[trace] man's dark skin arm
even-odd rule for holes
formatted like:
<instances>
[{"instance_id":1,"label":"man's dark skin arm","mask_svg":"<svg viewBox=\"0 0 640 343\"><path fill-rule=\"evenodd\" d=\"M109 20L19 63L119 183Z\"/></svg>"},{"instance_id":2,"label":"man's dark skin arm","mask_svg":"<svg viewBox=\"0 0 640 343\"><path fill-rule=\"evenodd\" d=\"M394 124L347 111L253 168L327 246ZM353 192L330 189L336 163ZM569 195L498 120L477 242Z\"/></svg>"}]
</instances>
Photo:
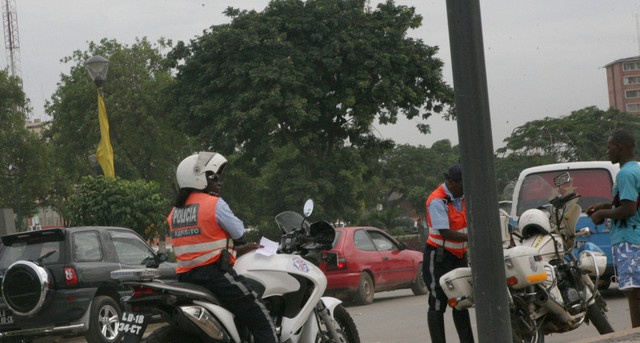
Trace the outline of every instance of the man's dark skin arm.
<instances>
[{"instance_id":1,"label":"man's dark skin arm","mask_svg":"<svg viewBox=\"0 0 640 343\"><path fill-rule=\"evenodd\" d=\"M258 243L253 242L245 243L244 242L246 235L244 235L238 239L234 240L235 248L238 257L253 250L255 250L264 247Z\"/></svg>"},{"instance_id":2,"label":"man's dark skin arm","mask_svg":"<svg viewBox=\"0 0 640 343\"><path fill-rule=\"evenodd\" d=\"M465 233L458 232L450 229L440 229L439 232L442 237L446 240L455 241L468 241L468 235Z\"/></svg>"},{"instance_id":3,"label":"man's dark skin arm","mask_svg":"<svg viewBox=\"0 0 640 343\"><path fill-rule=\"evenodd\" d=\"M593 211L590 215L591 218L594 223L598 223L602 222L605 218L618 219L625 219L630 217L634 215L636 211L636 203L632 201L628 200L622 200L620 205L612 209L610 204L605 203L601 206L594 206ZM591 209L591 208L586 211L588 215Z\"/></svg>"}]
</instances>

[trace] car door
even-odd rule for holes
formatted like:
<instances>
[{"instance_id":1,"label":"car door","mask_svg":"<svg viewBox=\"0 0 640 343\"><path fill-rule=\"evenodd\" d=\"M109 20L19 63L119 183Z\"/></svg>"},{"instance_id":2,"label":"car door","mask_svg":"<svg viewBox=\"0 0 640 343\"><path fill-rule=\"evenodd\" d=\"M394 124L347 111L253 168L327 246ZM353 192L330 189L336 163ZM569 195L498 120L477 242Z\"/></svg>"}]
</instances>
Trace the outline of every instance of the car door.
<instances>
[{"instance_id":1,"label":"car door","mask_svg":"<svg viewBox=\"0 0 640 343\"><path fill-rule=\"evenodd\" d=\"M365 229L358 229L353 231L353 243L356 249L345 249L345 255L349 250L349 256L346 261L357 261L359 271L369 270L372 274L374 278L374 282L377 287L383 286L384 282L380 280L383 276L385 269L383 257L377 249L371 238Z\"/></svg>"},{"instance_id":2,"label":"car door","mask_svg":"<svg viewBox=\"0 0 640 343\"><path fill-rule=\"evenodd\" d=\"M413 279L416 274L413 261L403 248L401 248L400 244L382 231L373 229L369 229L367 232L381 256L383 272L381 273L380 284L386 287L394 287L405 284Z\"/></svg>"},{"instance_id":3,"label":"car door","mask_svg":"<svg viewBox=\"0 0 640 343\"><path fill-rule=\"evenodd\" d=\"M132 232L121 230L111 230L109 233L118 261L123 269L127 269L146 268L147 264L154 261L157 255L153 249L136 234ZM171 263L161 263L158 269L161 274L161 278L166 279L175 279L175 264Z\"/></svg>"},{"instance_id":4,"label":"car door","mask_svg":"<svg viewBox=\"0 0 640 343\"><path fill-rule=\"evenodd\" d=\"M110 272L119 267L116 261L105 250L103 244L104 240L99 229L93 230L79 230L71 232L70 248L79 284L83 287L99 287L112 282L110 278Z\"/></svg>"}]
</instances>

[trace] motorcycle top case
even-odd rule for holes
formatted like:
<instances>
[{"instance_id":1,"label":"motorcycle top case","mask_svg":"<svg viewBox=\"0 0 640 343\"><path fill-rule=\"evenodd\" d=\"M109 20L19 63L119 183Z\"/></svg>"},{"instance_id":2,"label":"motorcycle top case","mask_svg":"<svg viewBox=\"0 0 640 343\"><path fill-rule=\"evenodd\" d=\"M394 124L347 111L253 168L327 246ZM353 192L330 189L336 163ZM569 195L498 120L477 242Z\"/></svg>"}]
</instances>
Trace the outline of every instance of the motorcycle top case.
<instances>
[{"instance_id":1,"label":"motorcycle top case","mask_svg":"<svg viewBox=\"0 0 640 343\"><path fill-rule=\"evenodd\" d=\"M547 275L542 258L536 248L525 246L517 246L504 250L505 272L508 286L514 289L520 289L543 282L547 279Z\"/></svg>"},{"instance_id":2,"label":"motorcycle top case","mask_svg":"<svg viewBox=\"0 0 640 343\"><path fill-rule=\"evenodd\" d=\"M465 309L473 306L474 302L473 297L472 272L470 267L464 267L460 268L457 268L443 275L439 281L441 287L449 300L449 305L459 310Z\"/></svg>"}]
</instances>

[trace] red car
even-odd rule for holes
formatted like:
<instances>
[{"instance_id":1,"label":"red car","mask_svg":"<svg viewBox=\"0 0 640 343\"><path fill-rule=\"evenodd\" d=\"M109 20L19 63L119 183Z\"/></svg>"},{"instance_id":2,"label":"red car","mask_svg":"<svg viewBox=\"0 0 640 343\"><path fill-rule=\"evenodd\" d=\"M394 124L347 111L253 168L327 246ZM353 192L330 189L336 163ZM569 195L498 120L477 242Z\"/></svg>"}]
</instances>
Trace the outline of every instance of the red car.
<instances>
[{"instance_id":1,"label":"red car","mask_svg":"<svg viewBox=\"0 0 640 343\"><path fill-rule=\"evenodd\" d=\"M406 249L406 245L397 241L384 231L374 227L343 227L336 229L336 237L334 243L334 248L327 252L329 258L337 258L337 267L331 267L323 262L320 267L328 278L327 294L340 298L346 301L352 301L359 305L370 304L373 300L375 292L410 288L415 295L422 295L428 292L422 276L422 267L423 253Z\"/></svg>"}]
</instances>

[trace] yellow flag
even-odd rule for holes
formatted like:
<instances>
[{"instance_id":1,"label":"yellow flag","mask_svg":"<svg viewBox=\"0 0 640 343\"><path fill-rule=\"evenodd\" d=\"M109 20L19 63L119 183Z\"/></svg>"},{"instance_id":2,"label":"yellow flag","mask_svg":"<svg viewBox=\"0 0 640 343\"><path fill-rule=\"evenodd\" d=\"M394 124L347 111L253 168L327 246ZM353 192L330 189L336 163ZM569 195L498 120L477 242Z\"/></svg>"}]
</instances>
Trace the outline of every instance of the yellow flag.
<instances>
[{"instance_id":1,"label":"yellow flag","mask_svg":"<svg viewBox=\"0 0 640 343\"><path fill-rule=\"evenodd\" d=\"M98 101L99 119L101 137L96 154L97 159L103 171L105 177L115 177L114 164L113 151L112 146L110 141L108 117L107 116L106 109L103 98L99 91Z\"/></svg>"}]
</instances>

